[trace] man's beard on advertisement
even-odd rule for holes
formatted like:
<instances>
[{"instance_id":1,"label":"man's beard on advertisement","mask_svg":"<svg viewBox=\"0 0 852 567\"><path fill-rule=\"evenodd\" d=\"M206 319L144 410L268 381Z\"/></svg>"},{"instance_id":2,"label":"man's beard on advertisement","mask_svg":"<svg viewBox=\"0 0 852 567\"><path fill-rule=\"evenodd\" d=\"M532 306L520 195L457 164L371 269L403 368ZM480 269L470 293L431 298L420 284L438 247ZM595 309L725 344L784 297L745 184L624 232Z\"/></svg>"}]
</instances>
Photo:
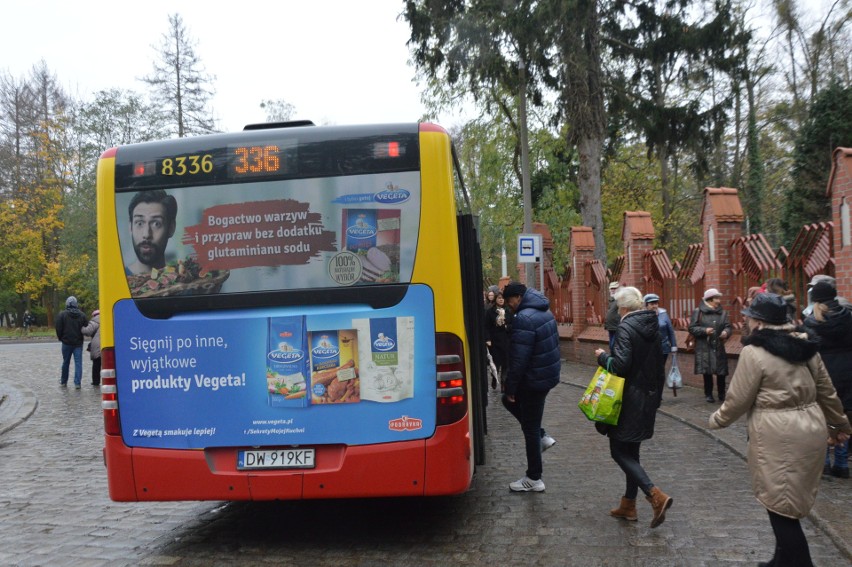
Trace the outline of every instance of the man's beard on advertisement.
<instances>
[{"instance_id":1,"label":"man's beard on advertisement","mask_svg":"<svg viewBox=\"0 0 852 567\"><path fill-rule=\"evenodd\" d=\"M144 241L134 245L135 252L140 262L144 264L153 266L157 260L162 260L164 257L164 252L159 245L151 241ZM143 250L143 244L145 247Z\"/></svg>"}]
</instances>

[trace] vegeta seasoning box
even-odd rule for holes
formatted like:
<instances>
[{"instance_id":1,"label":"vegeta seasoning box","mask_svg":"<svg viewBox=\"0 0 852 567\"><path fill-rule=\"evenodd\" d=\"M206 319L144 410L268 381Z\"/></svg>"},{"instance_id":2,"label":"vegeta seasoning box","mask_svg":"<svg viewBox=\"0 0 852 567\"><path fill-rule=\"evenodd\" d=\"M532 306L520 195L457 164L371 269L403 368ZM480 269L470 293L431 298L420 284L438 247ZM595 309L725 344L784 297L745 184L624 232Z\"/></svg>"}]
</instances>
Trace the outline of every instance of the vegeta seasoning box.
<instances>
[{"instance_id":1,"label":"vegeta seasoning box","mask_svg":"<svg viewBox=\"0 0 852 567\"><path fill-rule=\"evenodd\" d=\"M360 383L358 372L357 332L351 328L340 330L319 330L310 332L309 337L311 364L311 404L321 404L355 403L360 401Z\"/></svg>"},{"instance_id":2,"label":"vegeta seasoning box","mask_svg":"<svg viewBox=\"0 0 852 567\"><path fill-rule=\"evenodd\" d=\"M356 253L360 251L365 251L376 246L376 241L378 232L377 217L377 211L374 209L343 209L342 214L342 230L343 249Z\"/></svg>"},{"instance_id":3,"label":"vegeta seasoning box","mask_svg":"<svg viewBox=\"0 0 852 567\"><path fill-rule=\"evenodd\" d=\"M307 379L309 368L309 356L307 350L307 335L304 316L291 316L287 317L274 317L269 319L266 377L269 403L273 407L305 407L307 403Z\"/></svg>"}]
</instances>

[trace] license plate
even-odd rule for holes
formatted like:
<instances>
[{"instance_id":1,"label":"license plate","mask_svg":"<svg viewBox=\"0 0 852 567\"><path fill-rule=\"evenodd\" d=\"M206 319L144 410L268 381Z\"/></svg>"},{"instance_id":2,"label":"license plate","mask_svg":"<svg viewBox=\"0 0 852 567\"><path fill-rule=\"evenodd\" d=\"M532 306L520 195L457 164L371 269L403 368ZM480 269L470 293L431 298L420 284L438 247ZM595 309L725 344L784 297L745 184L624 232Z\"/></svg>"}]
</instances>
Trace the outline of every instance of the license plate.
<instances>
[{"instance_id":1,"label":"license plate","mask_svg":"<svg viewBox=\"0 0 852 567\"><path fill-rule=\"evenodd\" d=\"M260 469L284 469L315 468L315 450L311 448L300 448L296 449L254 450L238 451L237 469L241 470Z\"/></svg>"}]
</instances>

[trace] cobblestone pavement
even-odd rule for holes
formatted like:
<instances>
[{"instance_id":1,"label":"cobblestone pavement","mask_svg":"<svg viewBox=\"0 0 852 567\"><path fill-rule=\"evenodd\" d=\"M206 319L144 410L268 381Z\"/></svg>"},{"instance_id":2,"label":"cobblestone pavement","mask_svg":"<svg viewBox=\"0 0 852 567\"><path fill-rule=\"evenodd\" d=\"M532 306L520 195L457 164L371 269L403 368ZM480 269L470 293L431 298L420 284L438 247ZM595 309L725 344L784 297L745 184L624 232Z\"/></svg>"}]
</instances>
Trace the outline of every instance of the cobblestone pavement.
<instances>
[{"instance_id":1,"label":"cobblestone pavement","mask_svg":"<svg viewBox=\"0 0 852 567\"><path fill-rule=\"evenodd\" d=\"M773 539L765 509L752 497L744 459L745 434L742 422L714 436L702 429L712 406L694 389L679 390L676 399L667 391L654 439L642 444L642 461L655 483L675 498L664 525L650 530L650 505L639 502L639 522L629 523L610 518L606 512L616 505L623 489L623 476L609 457L606 439L598 435L575 406L593 367L564 363L563 381L548 398L544 423L558 443L544 455L546 493L512 494L506 484L522 476L525 466L520 428L500 406L497 393L489 392L489 435L486 441L488 464L479 468L470 492L451 498L248 503L194 502L128 504L109 502L102 458L102 425L99 393L84 380L83 390L58 388L59 345L58 344L0 344L0 531L0 566L205 565L394 566L398 565L685 566L753 565L770 557ZM817 566L847 565L852 557L843 545L850 518L850 481L825 478L812 522L803 522Z\"/></svg>"}]
</instances>

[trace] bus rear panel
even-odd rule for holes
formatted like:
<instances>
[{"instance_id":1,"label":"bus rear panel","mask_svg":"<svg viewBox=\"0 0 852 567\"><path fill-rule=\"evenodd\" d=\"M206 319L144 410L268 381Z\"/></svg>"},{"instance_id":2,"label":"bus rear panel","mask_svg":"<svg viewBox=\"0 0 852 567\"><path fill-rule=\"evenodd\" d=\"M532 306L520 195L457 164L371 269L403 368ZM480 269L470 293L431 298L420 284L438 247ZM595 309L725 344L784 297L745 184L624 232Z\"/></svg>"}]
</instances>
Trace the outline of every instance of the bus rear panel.
<instances>
[{"instance_id":1,"label":"bus rear panel","mask_svg":"<svg viewBox=\"0 0 852 567\"><path fill-rule=\"evenodd\" d=\"M473 476L475 436L472 362L480 353L468 341L461 249L449 135L434 124L405 124L385 126L263 129L118 147L102 154L98 172L98 229L105 457L111 498L118 501L165 500L257 500L458 494L468 489Z\"/></svg>"}]
</instances>

